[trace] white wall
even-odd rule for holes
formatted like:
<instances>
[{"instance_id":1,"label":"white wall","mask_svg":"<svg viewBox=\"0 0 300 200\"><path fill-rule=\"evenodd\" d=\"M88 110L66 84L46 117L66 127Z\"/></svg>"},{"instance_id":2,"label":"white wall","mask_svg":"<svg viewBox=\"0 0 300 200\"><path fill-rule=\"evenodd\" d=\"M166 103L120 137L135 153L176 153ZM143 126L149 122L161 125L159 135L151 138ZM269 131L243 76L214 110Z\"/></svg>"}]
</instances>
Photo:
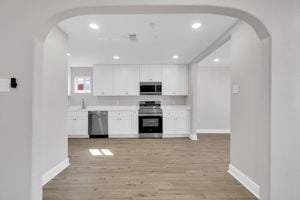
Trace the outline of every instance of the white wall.
<instances>
[{"instance_id":1,"label":"white wall","mask_svg":"<svg viewBox=\"0 0 300 200\"><path fill-rule=\"evenodd\" d=\"M66 55L68 51L67 40L67 35L58 28L53 28L47 38L44 45L44 58L42 94L42 116L43 120L42 127L42 173L44 173L51 169L68 157L67 128L67 74L68 60Z\"/></svg>"},{"instance_id":2,"label":"white wall","mask_svg":"<svg viewBox=\"0 0 300 200\"><path fill-rule=\"evenodd\" d=\"M258 168L267 161L260 160L263 158L260 154L260 146L265 142L260 138L267 131L269 126L267 122L268 110L265 105L269 95L267 87L268 76L267 72L262 66L262 43L252 28L244 22L239 22L230 32L231 37L230 44L230 68L210 65L209 67L204 67L209 61L206 59L190 66L195 71L194 80L189 84L194 84L194 88L193 92L196 97L193 103L193 111L196 112L194 122L198 129L228 129L231 128L230 157L230 164L242 172L258 185L262 184L263 176ZM231 85L239 85L240 89L240 94L231 94ZM213 54L208 59L213 60Z\"/></svg>"},{"instance_id":3,"label":"white wall","mask_svg":"<svg viewBox=\"0 0 300 200\"><path fill-rule=\"evenodd\" d=\"M240 94L232 94L231 109L231 143L230 160L231 164L237 168L258 184L260 183L259 176L259 135L263 133L259 126L260 126L260 120L268 113L261 113L262 108L261 103L267 93L262 86L265 76L263 73L261 58L262 53L261 48L261 42L252 28L248 25L242 22L241 22L232 30L231 49L231 69L232 84L240 86Z\"/></svg>"},{"instance_id":4,"label":"white wall","mask_svg":"<svg viewBox=\"0 0 300 200\"><path fill-rule=\"evenodd\" d=\"M93 68L91 67L71 67L71 95L69 98L69 105L72 106L79 106L81 102L81 97L85 97L87 105L90 106L109 106L113 105L124 106L134 106L138 105L139 101L161 101L163 105L185 105L186 103L186 96L129 96L119 97L121 96L101 97L93 96L93 94L92 93L88 94L75 94L74 91L74 78L77 76L90 76L92 81L93 79ZM93 86L93 80L92 82L92 88Z\"/></svg>"},{"instance_id":5,"label":"white wall","mask_svg":"<svg viewBox=\"0 0 300 200\"><path fill-rule=\"evenodd\" d=\"M20 1L1 1L0 12L0 22L1 26L0 37L0 78L4 78L17 77L18 88L12 90L8 93L4 93L0 92L0 155L1 159L0 170L0 200L13 199L11 200L20 199L29 200L31 189L31 164L32 124L32 99L33 91L32 87L33 79L33 70L32 66L33 62L33 41L32 30L28 31L28 21L24 18L26 11L19 6L15 7Z\"/></svg>"},{"instance_id":6,"label":"white wall","mask_svg":"<svg viewBox=\"0 0 300 200\"><path fill-rule=\"evenodd\" d=\"M196 106L194 111L196 112L197 128L201 133L210 133L215 130L219 130L221 132L227 132L230 128L230 67L202 67L201 62L196 65L197 69L196 82Z\"/></svg>"},{"instance_id":7,"label":"white wall","mask_svg":"<svg viewBox=\"0 0 300 200\"><path fill-rule=\"evenodd\" d=\"M175 12L196 12L200 11L220 13L249 19L247 15L242 14L236 11L242 10L256 17L266 25L272 37L272 57L268 60L264 60L264 64L272 63L271 76L272 80L271 113L271 137L268 136L268 132L264 132L265 139L271 138L271 150L268 146L269 139L263 141L266 149L259 153L271 152L271 168L271 197L269 198L267 184L264 190L265 196L261 199L283 200L281 199L296 200L300 199L299 181L300 177L299 171L300 165L300 138L299 129L300 103L299 99L300 69L300 60L298 59L300 43L300 2L296 0L265 0L261 1L255 0L233 0L229 1L209 0L196 1L192 0L179 0L175 1L163 0L152 1L146 0L126 0L104 1L69 0L35 1L6 0L1 2L0 11L0 22L1 26L0 37L0 77L16 76L20 84L20 88L9 93L1 94L0 99L0 131L1 135L0 156L5 162L1 162L0 169L1 176L0 185L0 199L20 199L27 200L31 199L31 189L32 177L31 168L34 161L38 160L36 153L32 154L32 146L39 142L33 129L33 125L36 126L32 119L33 109L38 112L37 104L32 104L37 95L36 90L33 97L33 65L39 62L33 59L34 38L48 31L48 25L52 26L62 16L54 17L57 13L68 10L73 10L69 16L73 16L77 8L83 8L106 5L109 13L110 6L127 6L116 8L116 12L131 12L133 8L126 5L140 5L144 12L150 12L146 5L164 5L164 9L160 8L162 12L173 12L177 8L165 6L179 5L190 6L178 8ZM268 52L269 39L264 38L265 56ZM263 28L254 20L248 20L258 29ZM41 199L40 195L33 194L34 199ZM218 6L212 10L205 5ZM268 161L268 156L262 160ZM267 88L267 83L262 86ZM227 7L232 9L227 11ZM40 76L36 70L35 73Z\"/></svg>"}]
</instances>

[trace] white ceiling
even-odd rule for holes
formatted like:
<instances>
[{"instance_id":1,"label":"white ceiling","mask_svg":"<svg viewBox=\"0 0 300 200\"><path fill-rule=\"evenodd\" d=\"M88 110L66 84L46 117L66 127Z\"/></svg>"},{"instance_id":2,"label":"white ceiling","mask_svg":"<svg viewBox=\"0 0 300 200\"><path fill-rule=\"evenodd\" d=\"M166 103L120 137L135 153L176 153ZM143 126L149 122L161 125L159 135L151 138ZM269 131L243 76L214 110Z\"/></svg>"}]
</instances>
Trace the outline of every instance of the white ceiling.
<instances>
[{"instance_id":1,"label":"white ceiling","mask_svg":"<svg viewBox=\"0 0 300 200\"><path fill-rule=\"evenodd\" d=\"M65 31L69 36L69 46L71 55L69 59L70 66L91 66L95 64L116 64L120 63L125 64L185 64L189 63L223 33L234 24L237 20L233 18L223 16L204 14L152 14L140 15L88 15L72 18L59 23L59 27ZM203 27L195 30L190 26L195 22L201 22ZM128 34L137 34L138 41L133 42L128 39ZM89 23L96 23L101 27L97 30L93 30L89 28ZM117 54L121 59L115 61L112 57ZM179 59L175 60L171 57L175 54L179 55ZM156 23L151 27L150 23Z\"/></svg>"},{"instance_id":2,"label":"white ceiling","mask_svg":"<svg viewBox=\"0 0 300 200\"><path fill-rule=\"evenodd\" d=\"M228 41L213 52L209 55L203 59L199 62L198 63L199 66L211 67L218 66L230 66L231 56L231 41ZM218 60L216 63L215 59L219 59Z\"/></svg>"}]
</instances>

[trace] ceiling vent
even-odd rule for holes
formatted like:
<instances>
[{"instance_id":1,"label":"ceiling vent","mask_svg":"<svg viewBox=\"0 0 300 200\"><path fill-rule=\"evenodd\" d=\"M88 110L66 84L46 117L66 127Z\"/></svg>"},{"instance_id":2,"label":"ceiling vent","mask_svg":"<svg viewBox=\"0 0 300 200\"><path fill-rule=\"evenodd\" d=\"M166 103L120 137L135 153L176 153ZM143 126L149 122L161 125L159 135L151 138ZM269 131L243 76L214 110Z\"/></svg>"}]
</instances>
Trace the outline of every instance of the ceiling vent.
<instances>
[{"instance_id":1,"label":"ceiling vent","mask_svg":"<svg viewBox=\"0 0 300 200\"><path fill-rule=\"evenodd\" d=\"M129 35L129 40L133 42L136 42L138 39L136 34L129 34L128 37Z\"/></svg>"}]
</instances>

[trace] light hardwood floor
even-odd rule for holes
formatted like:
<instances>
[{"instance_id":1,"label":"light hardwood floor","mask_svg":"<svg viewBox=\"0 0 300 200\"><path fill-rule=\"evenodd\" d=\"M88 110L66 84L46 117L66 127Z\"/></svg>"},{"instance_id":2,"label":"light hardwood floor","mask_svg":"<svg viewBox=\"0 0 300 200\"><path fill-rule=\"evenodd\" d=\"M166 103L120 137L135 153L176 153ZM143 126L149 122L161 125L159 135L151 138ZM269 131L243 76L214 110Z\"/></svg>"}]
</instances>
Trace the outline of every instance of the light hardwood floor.
<instances>
[{"instance_id":1,"label":"light hardwood floor","mask_svg":"<svg viewBox=\"0 0 300 200\"><path fill-rule=\"evenodd\" d=\"M46 185L43 191L45 200L160 200L252 200L257 199L252 195L246 189L227 173L229 161L229 136L223 135L201 135L199 141L192 141L188 139L86 139L69 139L69 153L71 166L65 170ZM110 149L114 154L114 156L108 157L93 157L89 152L89 148L97 148Z\"/></svg>"}]
</instances>

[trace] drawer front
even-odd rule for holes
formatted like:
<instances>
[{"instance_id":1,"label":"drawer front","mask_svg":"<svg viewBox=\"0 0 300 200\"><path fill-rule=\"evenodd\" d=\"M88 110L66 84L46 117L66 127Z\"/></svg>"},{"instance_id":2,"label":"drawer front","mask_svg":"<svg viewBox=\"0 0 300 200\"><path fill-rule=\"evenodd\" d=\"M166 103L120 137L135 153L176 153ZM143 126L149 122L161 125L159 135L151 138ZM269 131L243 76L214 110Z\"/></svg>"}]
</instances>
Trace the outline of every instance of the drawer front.
<instances>
[{"instance_id":1,"label":"drawer front","mask_svg":"<svg viewBox=\"0 0 300 200\"><path fill-rule=\"evenodd\" d=\"M79 117L86 117L87 119L88 115L88 112L83 112L77 111L79 112L68 112L68 117L76 117L74 118Z\"/></svg>"},{"instance_id":2,"label":"drawer front","mask_svg":"<svg viewBox=\"0 0 300 200\"><path fill-rule=\"evenodd\" d=\"M169 116L174 116L172 115L179 116L185 116L189 115L190 111L164 111L164 115Z\"/></svg>"},{"instance_id":3,"label":"drawer front","mask_svg":"<svg viewBox=\"0 0 300 200\"><path fill-rule=\"evenodd\" d=\"M117 116L124 117L131 117L131 112L129 111L120 111L122 112L114 111L110 111L112 112L108 112L108 116L111 117L119 117Z\"/></svg>"},{"instance_id":4,"label":"drawer front","mask_svg":"<svg viewBox=\"0 0 300 200\"><path fill-rule=\"evenodd\" d=\"M86 116L68 116L68 120L88 120L88 117Z\"/></svg>"}]
</instances>

